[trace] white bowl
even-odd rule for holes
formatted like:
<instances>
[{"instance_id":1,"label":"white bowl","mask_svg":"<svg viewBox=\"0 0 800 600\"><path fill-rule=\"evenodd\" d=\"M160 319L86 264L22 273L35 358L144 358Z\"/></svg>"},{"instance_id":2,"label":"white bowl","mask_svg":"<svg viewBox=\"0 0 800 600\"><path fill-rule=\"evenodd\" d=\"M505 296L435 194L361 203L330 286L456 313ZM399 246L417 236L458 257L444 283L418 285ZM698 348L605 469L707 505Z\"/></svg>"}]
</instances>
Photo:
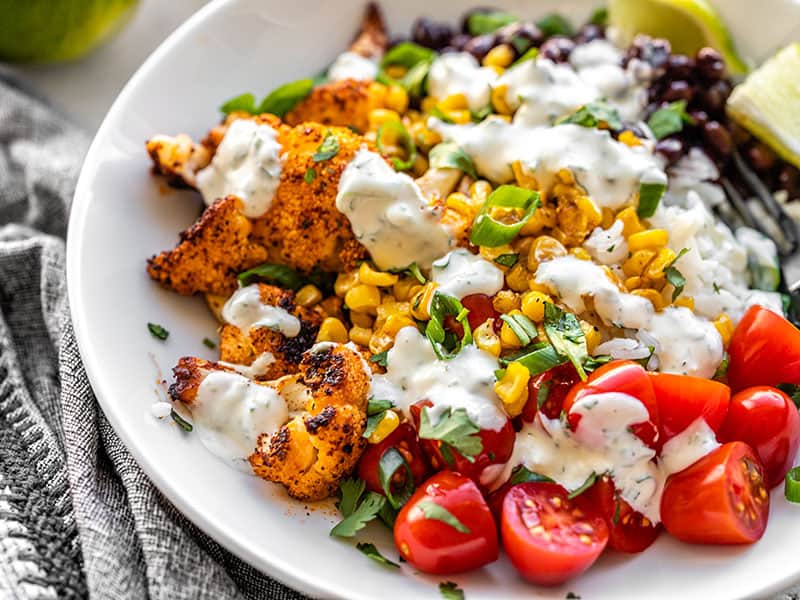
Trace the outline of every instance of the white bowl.
<instances>
[{"instance_id":1,"label":"white bowl","mask_svg":"<svg viewBox=\"0 0 800 600\"><path fill-rule=\"evenodd\" d=\"M145 273L145 258L176 243L177 232L192 224L202 206L196 193L165 191L164 182L150 176L144 141L155 133L187 132L199 138L219 119L218 106L228 98L248 90L261 95L278 84L320 72L347 45L358 28L363 0L292 0L228 0L206 6L178 30L142 65L111 108L86 158L73 205L68 240L68 292L79 345L88 374L104 412L143 469L167 497L193 522L250 564L311 595L369 599L388 596L438 599L437 577L421 576L406 564L401 573L370 561L350 544L327 536L336 515L330 504L310 509L289 499L280 488L229 468L204 449L197 438L149 415L150 404L166 395L160 382L181 355L215 356L201 341L215 335L215 324L200 298L182 298L153 284ZM654 547L638 556L606 555L586 575L558 589L537 588L521 582L505 559L472 574L455 577L470 598L564 598L568 590L590 599L662 598L703 599L748 597L782 589L800 575L800 565L793 550L800 536L800 508L788 504L777 489L766 536L752 547L728 548L689 546L663 535ZM788 36L800 17L800 5L774 0L754 4L731 0L720 4L744 50L761 57ZM405 32L419 14L455 21L471 2L407 0L382 3L393 32ZM578 21L587 17L596 2L541 0L535 3L509 0L495 4L523 16L538 16L557 9ZM377 543L387 556L396 557L389 533L373 523L359 538ZM161 323L172 333L165 343L157 341L147 332L147 322Z\"/></svg>"}]
</instances>

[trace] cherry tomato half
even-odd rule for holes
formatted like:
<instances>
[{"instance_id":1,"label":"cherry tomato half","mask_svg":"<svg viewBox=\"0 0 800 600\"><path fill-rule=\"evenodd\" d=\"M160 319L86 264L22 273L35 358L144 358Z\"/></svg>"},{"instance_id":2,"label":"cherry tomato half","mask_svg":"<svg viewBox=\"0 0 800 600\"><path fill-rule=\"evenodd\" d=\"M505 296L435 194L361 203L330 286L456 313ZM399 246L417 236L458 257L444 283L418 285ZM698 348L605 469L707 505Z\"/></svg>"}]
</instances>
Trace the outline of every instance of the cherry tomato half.
<instances>
[{"instance_id":1,"label":"cherry tomato half","mask_svg":"<svg viewBox=\"0 0 800 600\"><path fill-rule=\"evenodd\" d=\"M763 465L750 447L742 442L731 442L721 446L686 469L669 477L666 483L661 502L661 516L664 527L670 534L685 542L701 544L742 544L751 543L761 538L768 520L769 498Z\"/></svg>"},{"instance_id":2,"label":"cherry tomato half","mask_svg":"<svg viewBox=\"0 0 800 600\"><path fill-rule=\"evenodd\" d=\"M473 481L454 472L442 471L432 477L420 487L403 507L397 517L394 528L395 543L402 557L423 572L436 574L451 574L478 568L496 560L499 553L498 535L493 517L480 491Z\"/></svg>"},{"instance_id":3,"label":"cherry tomato half","mask_svg":"<svg viewBox=\"0 0 800 600\"><path fill-rule=\"evenodd\" d=\"M729 387L719 382L701 378L682 375L649 372L657 402L660 430L659 447L671 438L683 431L699 417L703 417L707 424L715 433L719 432L728 411L731 393Z\"/></svg>"},{"instance_id":4,"label":"cherry tomato half","mask_svg":"<svg viewBox=\"0 0 800 600\"><path fill-rule=\"evenodd\" d=\"M599 511L605 520L609 530L609 547L622 552L631 553L641 552L651 545L658 536L661 530L660 524L655 524L640 513L636 511L623 499L619 495L612 480L607 474L598 479L596 483L582 495L595 509Z\"/></svg>"},{"instance_id":5,"label":"cherry tomato half","mask_svg":"<svg viewBox=\"0 0 800 600\"><path fill-rule=\"evenodd\" d=\"M741 441L747 443L755 452L765 468L767 484L771 488L783 482L787 471L791 468L800 444L800 414L791 399L783 392L775 388L760 386L746 389L734 395L731 402L727 417L722 428L721 440L726 441Z\"/></svg>"},{"instance_id":6,"label":"cherry tomato half","mask_svg":"<svg viewBox=\"0 0 800 600\"><path fill-rule=\"evenodd\" d=\"M505 496L502 513L501 531L504 548L514 566L524 578L538 584L547 585L557 585L585 571L599 556L608 542L609 534L605 521L581 496L570 500L564 487L551 483L521 483L511 488Z\"/></svg>"},{"instance_id":7,"label":"cherry tomato half","mask_svg":"<svg viewBox=\"0 0 800 600\"><path fill-rule=\"evenodd\" d=\"M450 469L471 478L481 486L481 477L487 466L503 464L508 461L511 456L516 436L511 420L507 419L502 428L497 431L485 429L476 434L482 441L482 451L470 460L449 446L445 454L442 449L443 442L438 440L420 439L420 444L431 465L435 470ZM423 400L411 406L410 411L415 425L419 430L420 416L423 407L433 405L429 400ZM452 465L446 459L446 455L452 458Z\"/></svg>"},{"instance_id":8,"label":"cherry tomato half","mask_svg":"<svg viewBox=\"0 0 800 600\"><path fill-rule=\"evenodd\" d=\"M576 383L580 382L580 378L572 363L565 363L529 379L528 389L529 393L528 400L522 412L522 419L527 422L533 422L538 410L551 419L558 418L562 410L565 398ZM546 386L547 397L541 408L537 407L540 390Z\"/></svg>"},{"instance_id":9,"label":"cherry tomato half","mask_svg":"<svg viewBox=\"0 0 800 600\"><path fill-rule=\"evenodd\" d=\"M753 306L747 310L734 332L728 350L730 359L727 375L731 387L735 391L758 385L776 386L781 383L800 384L800 331L784 318L761 306Z\"/></svg>"},{"instance_id":10,"label":"cherry tomato half","mask_svg":"<svg viewBox=\"0 0 800 600\"><path fill-rule=\"evenodd\" d=\"M469 310L467 317L468 322L473 330L477 328L487 320L499 318L499 314L494 308L491 298L484 294L471 294L464 297L461 301L462 305Z\"/></svg>"},{"instance_id":11,"label":"cherry tomato half","mask_svg":"<svg viewBox=\"0 0 800 600\"><path fill-rule=\"evenodd\" d=\"M365 482L367 489L377 493L384 494L379 477L379 467L380 461L386 451L392 448L396 449L405 460L410 470L415 486L424 481L428 471L428 467L419 444L414 428L408 423L401 423L395 430L380 443L368 445L359 462L358 471L359 478ZM393 493L398 492L405 487L408 470L400 468L396 471L392 479L391 489Z\"/></svg>"},{"instance_id":12,"label":"cherry tomato half","mask_svg":"<svg viewBox=\"0 0 800 600\"><path fill-rule=\"evenodd\" d=\"M567 419L573 432L577 430L581 418L580 414L569 412L575 403L586 396L602 393L613 392L625 393L640 400L647 410L650 418L645 422L634 424L631 429L645 444L653 447L658 435L658 409L652 384L646 370L640 364L625 360L611 362L601 367L592 373L586 381L578 384L573 387L564 402L563 410L567 412Z\"/></svg>"}]
</instances>

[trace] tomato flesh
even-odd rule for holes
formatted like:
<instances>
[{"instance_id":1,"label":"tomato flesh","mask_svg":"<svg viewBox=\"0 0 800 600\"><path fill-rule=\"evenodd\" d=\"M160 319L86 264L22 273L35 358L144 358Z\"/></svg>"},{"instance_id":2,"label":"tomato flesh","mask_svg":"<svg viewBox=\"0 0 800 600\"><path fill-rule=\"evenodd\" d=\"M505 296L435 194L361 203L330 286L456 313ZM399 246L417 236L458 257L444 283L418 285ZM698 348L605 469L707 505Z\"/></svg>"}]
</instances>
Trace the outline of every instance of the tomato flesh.
<instances>
[{"instance_id":1,"label":"tomato flesh","mask_svg":"<svg viewBox=\"0 0 800 600\"><path fill-rule=\"evenodd\" d=\"M763 466L754 452L747 444L740 442L729 442L718 448L686 469L669 477L666 483L661 502L661 516L664 527L670 534L685 542L701 544L745 544L754 542L761 538L766 527L770 502Z\"/></svg>"},{"instance_id":2,"label":"tomato flesh","mask_svg":"<svg viewBox=\"0 0 800 600\"><path fill-rule=\"evenodd\" d=\"M499 554L498 534L493 517L479 489L472 480L454 472L443 471L433 476L420 487L403 507L397 517L394 528L395 543L402 557L423 572L435 574L453 574L478 568L496 560ZM429 507L432 503L446 510L466 531L461 531L449 523L433 517Z\"/></svg>"},{"instance_id":3,"label":"tomato flesh","mask_svg":"<svg viewBox=\"0 0 800 600\"><path fill-rule=\"evenodd\" d=\"M722 429L721 439L725 441L741 441L747 443L756 453L764 466L769 487L774 487L783 482L786 474L793 464L800 444L800 414L791 399L783 392L775 388L764 386L758 386L743 390L733 396L727 416Z\"/></svg>"},{"instance_id":4,"label":"tomato flesh","mask_svg":"<svg viewBox=\"0 0 800 600\"><path fill-rule=\"evenodd\" d=\"M525 579L541 585L557 585L585 571L599 556L608 542L608 529L604 520L591 506L580 497L569 499L566 490L557 484L547 483L521 483L509 489L503 501L501 531L504 547L513 565Z\"/></svg>"},{"instance_id":5,"label":"tomato flesh","mask_svg":"<svg viewBox=\"0 0 800 600\"><path fill-rule=\"evenodd\" d=\"M533 422L538 411L551 419L558 418L561 412L566 398L573 386L581 380L572 363L567 363L530 378L528 386L529 398L522 412L522 419L526 422ZM543 387L546 387L547 397L540 409L538 406L539 394Z\"/></svg>"},{"instance_id":6,"label":"tomato flesh","mask_svg":"<svg viewBox=\"0 0 800 600\"><path fill-rule=\"evenodd\" d=\"M728 380L733 390L737 391L750 387L761 385L775 386L781 383L800 384L800 331L784 318L761 306L752 306L746 312L734 331L728 350L729 355Z\"/></svg>"},{"instance_id":7,"label":"tomato flesh","mask_svg":"<svg viewBox=\"0 0 800 600\"><path fill-rule=\"evenodd\" d=\"M364 452L359 462L358 471L359 478L365 482L367 489L374 492L384 494L379 477L379 467L380 461L385 452L391 448L395 448L405 460L409 467L415 486L422 482L427 474L428 468L418 441L414 428L408 423L401 423L394 431L381 442L377 444L370 444ZM393 476L391 486L392 492L396 492L404 488L408 474L407 470L402 468L397 470Z\"/></svg>"},{"instance_id":8,"label":"tomato flesh","mask_svg":"<svg viewBox=\"0 0 800 600\"><path fill-rule=\"evenodd\" d=\"M467 317L468 322L473 330L477 328L489 319L495 319L499 318L499 314L494 308L491 298L484 294L471 294L464 297L461 301L462 305L469 310Z\"/></svg>"}]
</instances>

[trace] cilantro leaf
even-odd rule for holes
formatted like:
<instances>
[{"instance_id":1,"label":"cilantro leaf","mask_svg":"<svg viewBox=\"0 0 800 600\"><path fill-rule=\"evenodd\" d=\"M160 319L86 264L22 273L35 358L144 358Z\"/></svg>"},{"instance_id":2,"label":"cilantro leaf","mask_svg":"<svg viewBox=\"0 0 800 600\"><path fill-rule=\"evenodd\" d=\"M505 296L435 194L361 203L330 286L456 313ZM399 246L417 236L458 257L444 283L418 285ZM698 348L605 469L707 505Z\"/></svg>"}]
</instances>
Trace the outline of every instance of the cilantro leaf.
<instances>
[{"instance_id":1,"label":"cilantro leaf","mask_svg":"<svg viewBox=\"0 0 800 600\"><path fill-rule=\"evenodd\" d=\"M400 452L395 447L390 447L381 455L378 466L378 476L381 487L389 503L393 508L398 509L402 507L410 498L414 491L414 483L413 474L408 463ZM392 483L395 482L395 474L402 469L405 471L403 479L403 485L399 492L394 493Z\"/></svg>"},{"instance_id":2,"label":"cilantro leaf","mask_svg":"<svg viewBox=\"0 0 800 600\"><path fill-rule=\"evenodd\" d=\"M439 583L439 592L444 600L464 600L465 597L464 592L457 584L451 581L447 581Z\"/></svg>"},{"instance_id":3,"label":"cilantro leaf","mask_svg":"<svg viewBox=\"0 0 800 600\"><path fill-rule=\"evenodd\" d=\"M461 533L471 533L471 530L467 527L452 513L442 506L429 499L423 499L414 506L421 511L427 519L436 520L440 521L452 527Z\"/></svg>"},{"instance_id":4,"label":"cilantro leaf","mask_svg":"<svg viewBox=\"0 0 800 600\"><path fill-rule=\"evenodd\" d=\"M236 112L246 112L250 114L257 114L256 97L251 93L245 93L228 100L221 106L219 110L226 115Z\"/></svg>"},{"instance_id":5,"label":"cilantro leaf","mask_svg":"<svg viewBox=\"0 0 800 600\"><path fill-rule=\"evenodd\" d=\"M357 478L350 478L341 480L339 492L340 499L336 506L344 517L349 517L354 511L365 489L365 482Z\"/></svg>"},{"instance_id":6,"label":"cilantro leaf","mask_svg":"<svg viewBox=\"0 0 800 600\"><path fill-rule=\"evenodd\" d=\"M536 25L546 37L558 35L571 36L574 34L574 29L571 23L563 16L557 13L553 13L542 18L536 21Z\"/></svg>"},{"instance_id":7,"label":"cilantro leaf","mask_svg":"<svg viewBox=\"0 0 800 600\"><path fill-rule=\"evenodd\" d=\"M207 337L205 337L202 341L203 344L207 347L211 349L212 349L216 348L216 344L214 341Z\"/></svg>"},{"instance_id":8,"label":"cilantro leaf","mask_svg":"<svg viewBox=\"0 0 800 600\"><path fill-rule=\"evenodd\" d=\"M285 84L275 89L267 95L261 103L258 109L258 113L270 113L282 118L300 102L310 94L314 86L314 82L310 77Z\"/></svg>"},{"instance_id":9,"label":"cilantro leaf","mask_svg":"<svg viewBox=\"0 0 800 600\"><path fill-rule=\"evenodd\" d=\"M637 208L637 215L641 218L649 218L654 215L662 197L666 190L666 184L659 182L644 182L640 184L639 195L639 200Z\"/></svg>"},{"instance_id":10,"label":"cilantro leaf","mask_svg":"<svg viewBox=\"0 0 800 600\"><path fill-rule=\"evenodd\" d=\"M387 411L393 406L392 402L388 400L383 400L369 399L367 409L367 421L363 437L368 438L372 435L385 416Z\"/></svg>"},{"instance_id":11,"label":"cilantro leaf","mask_svg":"<svg viewBox=\"0 0 800 600\"><path fill-rule=\"evenodd\" d=\"M548 339L557 353L569 359L573 364L581 379L585 381L587 377L583 364L588 357L588 352L585 335L576 316L571 313L567 313L549 302L545 304L544 328Z\"/></svg>"},{"instance_id":12,"label":"cilantro leaf","mask_svg":"<svg viewBox=\"0 0 800 600\"><path fill-rule=\"evenodd\" d=\"M510 486L512 486L520 483L533 482L554 482L551 478L545 476L528 470L524 465L517 465L512 472L509 481Z\"/></svg>"},{"instance_id":13,"label":"cilantro leaf","mask_svg":"<svg viewBox=\"0 0 800 600\"><path fill-rule=\"evenodd\" d=\"M458 145L453 142L442 142L431 149L429 155L429 163L431 168L451 168L458 169L469 175L474 179L478 178L475 166L472 160Z\"/></svg>"},{"instance_id":14,"label":"cilantro leaf","mask_svg":"<svg viewBox=\"0 0 800 600\"><path fill-rule=\"evenodd\" d=\"M654 112L649 118L647 123L656 139L660 140L672 134L680 132L683 128L684 124L694 124L695 120L686 112L686 100L681 100L672 103Z\"/></svg>"},{"instance_id":15,"label":"cilantro leaf","mask_svg":"<svg viewBox=\"0 0 800 600\"><path fill-rule=\"evenodd\" d=\"M608 21L608 10L605 5L594 10L588 21L589 23L594 25L603 26L607 25Z\"/></svg>"},{"instance_id":16,"label":"cilantro leaf","mask_svg":"<svg viewBox=\"0 0 800 600\"><path fill-rule=\"evenodd\" d=\"M467 345L473 342L472 332L467 317L469 312L457 298L439 292L435 292L431 301L430 310L430 319L425 328L425 335L431 343L435 353L439 359L446 360L451 359ZM445 330L444 323L445 319L448 315L453 316L463 329L463 335L460 342L454 334Z\"/></svg>"},{"instance_id":17,"label":"cilantro leaf","mask_svg":"<svg viewBox=\"0 0 800 600\"><path fill-rule=\"evenodd\" d=\"M672 302L682 293L686 283L686 280L683 274L673 265L690 250L684 247L673 260L665 267L663 271L668 282L673 285L674 289L672 296Z\"/></svg>"},{"instance_id":18,"label":"cilantro leaf","mask_svg":"<svg viewBox=\"0 0 800 600\"><path fill-rule=\"evenodd\" d=\"M514 266L518 262L519 254L511 253L506 253L508 254L503 254L495 258L494 261L496 263L509 268Z\"/></svg>"},{"instance_id":19,"label":"cilantro leaf","mask_svg":"<svg viewBox=\"0 0 800 600\"><path fill-rule=\"evenodd\" d=\"M368 492L351 514L338 523L330 532L330 536L343 537L352 537L359 531L365 527L367 523L375 518L387 500L379 494L372 492Z\"/></svg>"},{"instance_id":20,"label":"cilantro leaf","mask_svg":"<svg viewBox=\"0 0 800 600\"><path fill-rule=\"evenodd\" d=\"M149 331L152 336L162 341L166 340L169 336L169 331L159 324L147 322L147 326Z\"/></svg>"},{"instance_id":21,"label":"cilantro leaf","mask_svg":"<svg viewBox=\"0 0 800 600\"><path fill-rule=\"evenodd\" d=\"M372 355L369 360L383 367L387 367L387 361L388 349L379 353Z\"/></svg>"},{"instance_id":22,"label":"cilantro leaf","mask_svg":"<svg viewBox=\"0 0 800 600\"><path fill-rule=\"evenodd\" d=\"M415 261L408 266L403 268L389 269L390 272L395 273L403 274L414 277L420 284L425 284L427 280L419 267Z\"/></svg>"},{"instance_id":23,"label":"cilantro leaf","mask_svg":"<svg viewBox=\"0 0 800 600\"><path fill-rule=\"evenodd\" d=\"M572 499L578 496L590 488L597 481L598 475L593 471L587 478L583 484L568 494L568 498Z\"/></svg>"},{"instance_id":24,"label":"cilantro leaf","mask_svg":"<svg viewBox=\"0 0 800 600\"><path fill-rule=\"evenodd\" d=\"M800 386L795 384L781 383L776 386L776 387L788 395L792 400L797 407L800 408Z\"/></svg>"},{"instance_id":25,"label":"cilantro leaf","mask_svg":"<svg viewBox=\"0 0 800 600\"><path fill-rule=\"evenodd\" d=\"M425 406L422 411L420 417L420 425L418 434L421 439L441 440L446 445L454 449L464 456L468 461L473 462L475 457L483 450L482 439L476 434L481 430L469 417L465 409L461 408L456 409L448 408L435 425L430 422L429 407Z\"/></svg>"},{"instance_id":26,"label":"cilantro leaf","mask_svg":"<svg viewBox=\"0 0 800 600\"><path fill-rule=\"evenodd\" d=\"M596 100L588 103L581 107L575 112L560 119L556 122L557 125L566 124L575 124L589 128L603 128L604 126L613 130L618 130L622 128L622 121L616 109L602 100Z\"/></svg>"},{"instance_id":27,"label":"cilantro leaf","mask_svg":"<svg viewBox=\"0 0 800 600\"><path fill-rule=\"evenodd\" d=\"M313 155L311 159L315 162L322 162L330 159L334 157L338 154L340 147L338 139L332 132L328 131L322 142Z\"/></svg>"},{"instance_id":28,"label":"cilantro leaf","mask_svg":"<svg viewBox=\"0 0 800 600\"><path fill-rule=\"evenodd\" d=\"M304 181L309 184L313 182L317 175L315 170L313 167L309 167L306 171L304 175Z\"/></svg>"},{"instance_id":29,"label":"cilantro leaf","mask_svg":"<svg viewBox=\"0 0 800 600\"><path fill-rule=\"evenodd\" d=\"M467 28L471 36L477 36L492 33L506 25L517 22L519 19L514 15L500 11L488 11L486 12L476 11L469 15L467 22Z\"/></svg>"},{"instance_id":30,"label":"cilantro leaf","mask_svg":"<svg viewBox=\"0 0 800 600\"><path fill-rule=\"evenodd\" d=\"M357 549L370 558L378 563L396 568L400 568L398 564L384 557L378 550L375 545L371 543L359 542L356 546Z\"/></svg>"},{"instance_id":31,"label":"cilantro leaf","mask_svg":"<svg viewBox=\"0 0 800 600\"><path fill-rule=\"evenodd\" d=\"M304 285L304 278L295 270L287 265L271 263L265 263L238 274L238 280L243 287L255 281L263 279L270 283L274 283L283 288L297 290Z\"/></svg>"}]
</instances>

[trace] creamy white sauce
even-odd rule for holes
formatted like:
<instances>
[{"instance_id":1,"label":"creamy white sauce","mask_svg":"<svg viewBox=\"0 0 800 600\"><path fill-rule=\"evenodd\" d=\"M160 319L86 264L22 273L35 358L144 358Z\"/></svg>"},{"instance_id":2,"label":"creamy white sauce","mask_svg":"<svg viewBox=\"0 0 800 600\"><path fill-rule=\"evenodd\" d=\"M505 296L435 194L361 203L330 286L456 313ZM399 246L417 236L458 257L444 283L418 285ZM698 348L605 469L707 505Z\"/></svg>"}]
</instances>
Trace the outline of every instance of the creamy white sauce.
<instances>
[{"instance_id":1,"label":"creamy white sauce","mask_svg":"<svg viewBox=\"0 0 800 600\"><path fill-rule=\"evenodd\" d=\"M494 70L488 67L482 67L471 54L463 52L449 53L438 56L431 65L428 76L428 91L430 95L440 100L455 94L462 94L466 97L470 110L477 111L489 105L492 85L497 81L498 75Z\"/></svg>"},{"instance_id":2,"label":"creamy white sauce","mask_svg":"<svg viewBox=\"0 0 800 600\"><path fill-rule=\"evenodd\" d=\"M654 315L644 333L655 348L654 355L658 362L657 367L659 371L709 378L713 376L723 357L722 341L718 331L710 321L698 317L686 307L668 307Z\"/></svg>"},{"instance_id":3,"label":"creamy white sauce","mask_svg":"<svg viewBox=\"0 0 800 600\"><path fill-rule=\"evenodd\" d=\"M196 182L206 204L209 205L219 198L229 195L234 195L240 198L244 205L243 214L250 218L258 218L265 214L269 209L279 184L281 169L281 146L277 140L277 132L272 127L247 119L239 119L230 124L221 143L218 147L210 165L197 173Z\"/></svg>"},{"instance_id":4,"label":"creamy white sauce","mask_svg":"<svg viewBox=\"0 0 800 600\"><path fill-rule=\"evenodd\" d=\"M385 374L373 376L371 392L374 398L389 399L410 418L410 406L421 400L430 400L434 405L428 410L432 423L436 423L445 411L463 408L474 423L482 429L500 430L507 421L507 417L494 391L495 377L494 373L499 367L497 359L474 345L468 345L451 360L438 360L430 343L415 327L407 327L400 330L395 339L394 345L387 355L387 370Z\"/></svg>"},{"instance_id":5,"label":"creamy white sauce","mask_svg":"<svg viewBox=\"0 0 800 600\"><path fill-rule=\"evenodd\" d=\"M493 264L480 256L473 254L466 249L458 248L432 263L431 274L431 279L439 284L437 291L460 299L471 294L484 294L492 297L503 288L504 282L503 272Z\"/></svg>"},{"instance_id":6,"label":"creamy white sauce","mask_svg":"<svg viewBox=\"0 0 800 600\"><path fill-rule=\"evenodd\" d=\"M253 328L265 327L278 332L287 337L295 337L300 333L301 327L299 319L282 308L266 304L262 302L258 284L254 284L238 289L228 300L223 307L222 312L223 320L230 324L234 325L246 334Z\"/></svg>"},{"instance_id":7,"label":"creamy white sauce","mask_svg":"<svg viewBox=\"0 0 800 600\"><path fill-rule=\"evenodd\" d=\"M548 191L555 181L556 174L563 169L571 171L579 183L599 206L617 209L630 202L642 183L666 183L666 177L648 148L643 145L632 148L613 139L607 131L570 124L548 127L530 127L491 117L476 125L452 125L430 118L429 126L440 133L445 139L456 142L473 160L479 172L493 181L504 183L512 179L511 163L519 160L524 170L535 177L540 189Z\"/></svg>"},{"instance_id":8,"label":"creamy white sauce","mask_svg":"<svg viewBox=\"0 0 800 600\"><path fill-rule=\"evenodd\" d=\"M163 419L167 417L171 414L172 410L172 404L168 402L160 401L155 401L151 406L150 412L153 417L157 419Z\"/></svg>"},{"instance_id":9,"label":"creamy white sauce","mask_svg":"<svg viewBox=\"0 0 800 600\"><path fill-rule=\"evenodd\" d=\"M683 431L669 440L664 444L659 457L659 465L666 475L679 472L687 468L704 456L718 448L720 444L717 440L714 432L702 417L698 417Z\"/></svg>"},{"instance_id":10,"label":"creamy white sauce","mask_svg":"<svg viewBox=\"0 0 800 600\"><path fill-rule=\"evenodd\" d=\"M252 379L265 375L268 371L270 366L275 363L275 358L273 354L269 352L264 352L257 356L250 365L244 365L222 361L218 361L219 364L233 369L245 376Z\"/></svg>"},{"instance_id":11,"label":"creamy white sauce","mask_svg":"<svg viewBox=\"0 0 800 600\"><path fill-rule=\"evenodd\" d=\"M350 51L346 51L338 56L328 70L328 79L332 81L338 81L346 79L363 80L374 80L378 72L378 65L376 61L362 56L356 53Z\"/></svg>"},{"instance_id":12,"label":"creamy white sauce","mask_svg":"<svg viewBox=\"0 0 800 600\"><path fill-rule=\"evenodd\" d=\"M418 185L406 174L395 172L379 154L361 149L344 171L340 180L336 202L338 210L347 216L357 240L366 247L378 269L404 268L415 261L421 268L429 268L433 260L444 255L455 243L447 227L440 222L437 212L427 204Z\"/></svg>"},{"instance_id":13,"label":"creamy white sauce","mask_svg":"<svg viewBox=\"0 0 800 600\"><path fill-rule=\"evenodd\" d=\"M247 457L255 450L259 434L271 435L287 422L289 413L285 400L273 388L256 383L239 374L222 371L210 371L200 384L195 401L191 407L194 429L205 446L214 454L231 462L240 469L248 471Z\"/></svg>"}]
</instances>

